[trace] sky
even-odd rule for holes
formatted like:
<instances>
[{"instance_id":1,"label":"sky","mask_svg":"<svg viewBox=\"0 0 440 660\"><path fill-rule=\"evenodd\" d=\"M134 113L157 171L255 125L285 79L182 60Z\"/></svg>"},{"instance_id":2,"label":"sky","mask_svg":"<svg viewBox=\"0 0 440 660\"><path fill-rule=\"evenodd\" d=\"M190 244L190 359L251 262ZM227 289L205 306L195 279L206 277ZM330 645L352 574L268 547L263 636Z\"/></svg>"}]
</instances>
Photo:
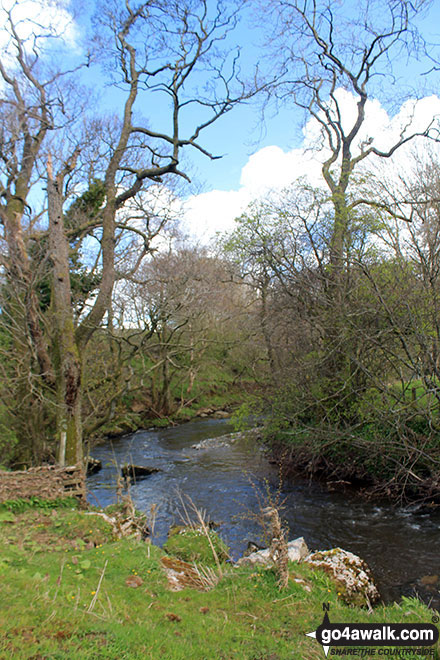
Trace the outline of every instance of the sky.
<instances>
[{"instance_id":1,"label":"sky","mask_svg":"<svg viewBox=\"0 0 440 660\"><path fill-rule=\"evenodd\" d=\"M223 157L212 161L200 155L191 154L191 170L198 192L187 196L184 205L183 228L194 238L206 243L217 232L227 231L234 226L234 218L244 211L249 203L271 190L279 190L291 184L300 177L304 177L315 186L321 184L320 165L325 154L310 149L318 132L315 120L305 121L303 113L290 104L277 109L270 108L263 120L260 102L252 101L235 108L207 131L202 143L213 153ZM401 105L397 100L403 88L420 88L428 78L419 74L426 66L426 62L410 65L405 61L393 68L396 73L394 103L383 104L376 98L368 103L366 120L360 138L374 136L376 146L382 146L398 136L400 128L412 113L419 126L424 126L434 114L440 114L440 99L427 89L422 100L415 106L409 99ZM30 17L61 36L66 55L76 59L84 53L84 30L89 17L90 3L80 4L79 0L57 0L19 0L15 10L21 32L25 37L32 36L26 17ZM263 34L243 20L235 38L244 46L244 56L248 63L261 57L258 44ZM424 35L432 43L440 43L440 4L436 0L429 15L421 25ZM114 90L108 89L101 94L101 104L109 110L118 108L119 99ZM348 118L355 111L355 99L341 88L338 93ZM411 152L405 148L391 164L396 167L406 169L411 167ZM87 69L87 81L92 85L101 81L102 73L97 65ZM164 109L158 106L147 109L153 125L160 121ZM7 56L8 43L5 31L0 29L0 47ZM10 8L13 0L0 0L0 7ZM71 17L76 8L76 18Z\"/></svg>"}]
</instances>

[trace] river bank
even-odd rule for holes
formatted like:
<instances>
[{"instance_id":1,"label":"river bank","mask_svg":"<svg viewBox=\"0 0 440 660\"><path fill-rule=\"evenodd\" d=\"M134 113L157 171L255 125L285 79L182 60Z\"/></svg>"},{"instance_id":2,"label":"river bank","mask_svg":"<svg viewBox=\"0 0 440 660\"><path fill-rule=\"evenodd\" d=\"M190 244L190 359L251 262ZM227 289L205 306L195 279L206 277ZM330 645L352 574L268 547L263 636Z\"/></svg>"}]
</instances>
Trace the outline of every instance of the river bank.
<instances>
[{"instance_id":1,"label":"river bank","mask_svg":"<svg viewBox=\"0 0 440 660\"><path fill-rule=\"evenodd\" d=\"M171 591L164 569L164 555L173 561L173 555L166 555L160 547L133 538L115 539L112 529L104 519L70 508L42 508L2 510L0 526L1 573L0 592L0 658L19 660L42 658L77 660L104 658L110 660L131 659L203 660L207 658L243 660L306 660L323 657L320 645L305 634L317 629L322 620L322 603L329 603L331 620L341 622L431 622L432 613L420 602L410 599L388 606L380 605L372 610L345 605L335 585L326 573L301 563L289 563L288 587L280 593L274 569L245 566L238 568L222 563L221 574L210 565L210 584L203 590L187 586L181 591Z\"/></svg>"},{"instance_id":2,"label":"river bank","mask_svg":"<svg viewBox=\"0 0 440 660\"><path fill-rule=\"evenodd\" d=\"M111 420L97 430L88 440L88 445L92 447L105 441L109 438L115 438L138 431L151 428L165 428L174 427L197 419L214 418L223 419L228 418L248 402L254 400L255 392L261 389L256 383L250 381L217 383L213 381L200 388L191 399L185 400L174 399L173 410L167 414L157 412L151 405L147 393L141 394L136 398L129 399L122 401L114 412Z\"/></svg>"},{"instance_id":3,"label":"river bank","mask_svg":"<svg viewBox=\"0 0 440 660\"><path fill-rule=\"evenodd\" d=\"M141 431L96 447L92 455L103 462L102 471L88 478L89 502L103 506L113 503L115 498L116 472L115 464L131 463L153 467L159 470L132 485L131 494L136 505L140 510L148 512L156 505L155 543L164 544L171 524L179 524L180 515L176 491L180 490L189 495L217 526L217 530L228 545L234 558L241 556L250 541L262 545L261 529L255 520L255 512L259 510L259 502L269 497L284 503L282 516L289 528L291 538L303 536L311 549L327 549L340 546L364 558L371 567L383 598L388 602L400 599L402 595L423 595L428 603L433 597L440 600L438 585L424 586L426 576L439 575L438 532L440 525L440 511L426 511L420 507L398 508L383 499L368 501L351 491L341 492L321 482L300 477L280 481L279 470L255 441L242 438L232 443L221 441L221 437L233 430L228 421L205 418L172 428Z\"/></svg>"},{"instance_id":4,"label":"river bank","mask_svg":"<svg viewBox=\"0 0 440 660\"><path fill-rule=\"evenodd\" d=\"M438 449L432 449L430 456L426 455L430 463L425 465L420 459L421 451L414 449L413 455L403 461L401 456L395 456L396 444L385 437L373 439L362 435L346 438L320 438L319 433L314 436L311 430L284 435L266 433L266 444L271 457L282 469L287 479L297 475L320 481L336 489L349 489L371 499L385 499L399 506L409 505L424 506L428 511L440 507L440 471L432 467L440 461L434 458Z\"/></svg>"}]
</instances>

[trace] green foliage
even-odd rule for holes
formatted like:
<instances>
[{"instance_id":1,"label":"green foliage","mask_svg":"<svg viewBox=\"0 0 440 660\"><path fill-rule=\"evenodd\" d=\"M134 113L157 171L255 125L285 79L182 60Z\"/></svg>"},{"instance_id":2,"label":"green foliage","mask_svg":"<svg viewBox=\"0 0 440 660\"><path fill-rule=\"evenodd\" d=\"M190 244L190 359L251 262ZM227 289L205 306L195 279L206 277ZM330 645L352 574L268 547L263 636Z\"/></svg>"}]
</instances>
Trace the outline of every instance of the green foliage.
<instances>
[{"instance_id":1,"label":"green foliage","mask_svg":"<svg viewBox=\"0 0 440 660\"><path fill-rule=\"evenodd\" d=\"M7 522L13 522L15 521L15 517L11 511L2 511L0 507L0 523Z\"/></svg>"},{"instance_id":2,"label":"green foliage","mask_svg":"<svg viewBox=\"0 0 440 660\"><path fill-rule=\"evenodd\" d=\"M89 269L81 263L81 257L78 248L84 235L88 233L87 224L92 224L99 214L105 199L105 184L98 179L93 179L88 188L82 195L74 200L63 216L66 229L70 231L78 231L78 236L70 240L71 251L70 256L70 277L72 297L72 302L74 306L85 301L90 294L99 286L101 277L100 273L91 273Z\"/></svg>"},{"instance_id":3,"label":"green foliage","mask_svg":"<svg viewBox=\"0 0 440 660\"><path fill-rule=\"evenodd\" d=\"M241 378L237 380L236 369L236 361L220 339L207 347L203 355L203 359L197 364L197 373L189 391L190 375L185 362L188 357L185 343L180 357L176 350L172 363L180 367L170 375L170 398L173 408L168 414L158 418L157 410L152 399L153 379L155 387L160 390L163 384L161 374L152 370L151 381L147 375L154 365L154 361L140 351L131 358L130 366L134 374L133 385L142 380L142 388L134 388L134 392L128 392L123 395L116 417L103 428L103 432L110 433L115 429L121 429L121 433L147 426L165 427L174 421L183 422L193 419L203 409L217 410L232 409L249 399L251 405L255 405L254 416L258 412L258 399L247 394L246 387L253 388L252 375L244 370ZM134 403L144 405L144 410L139 413L128 412ZM97 359L92 364L94 381L97 375ZM108 360L104 366L108 370Z\"/></svg>"},{"instance_id":4,"label":"green foliage","mask_svg":"<svg viewBox=\"0 0 440 660\"><path fill-rule=\"evenodd\" d=\"M212 550L213 547L218 558L222 562L229 559L229 555L228 548L216 532L210 529L208 530L209 540L202 529L196 528L178 526L171 529L167 540L163 547L168 553L188 562L196 562L205 565L216 565L215 556Z\"/></svg>"},{"instance_id":5,"label":"green foliage","mask_svg":"<svg viewBox=\"0 0 440 660\"><path fill-rule=\"evenodd\" d=\"M253 427L255 423L255 417L263 414L263 403L262 399L252 395L248 395L245 402L244 402L235 410L231 416L231 423L236 432L243 432Z\"/></svg>"},{"instance_id":6,"label":"green foliage","mask_svg":"<svg viewBox=\"0 0 440 660\"><path fill-rule=\"evenodd\" d=\"M89 187L84 193L73 201L65 213L64 218L66 228L70 230L75 230L97 217L101 209L105 199L105 186L103 181L96 178L90 182Z\"/></svg>"},{"instance_id":7,"label":"green foliage","mask_svg":"<svg viewBox=\"0 0 440 660\"><path fill-rule=\"evenodd\" d=\"M58 498L51 500L46 499L35 496L27 498L21 498L13 500L7 500L0 504L0 511L5 510L17 513L21 513L29 509L51 510L54 509L77 509L79 506L79 500L75 497L70 496L62 498Z\"/></svg>"},{"instance_id":8,"label":"green foliage","mask_svg":"<svg viewBox=\"0 0 440 660\"><path fill-rule=\"evenodd\" d=\"M80 230L97 218L105 198L105 190L104 183L98 179L94 179L85 192L74 200L64 214L64 222L66 230L72 232L79 231L78 235L70 240L71 251L69 260L70 264L70 275L72 302L74 306L84 301L87 297L100 284L100 275L96 273L90 273L89 268L82 264L79 249L82 240L88 229ZM44 270L44 276L39 280L37 287L40 309L44 312L49 309L52 295L52 284L50 274ZM39 262L46 257L48 239L44 237L37 246L31 244L31 253L35 261Z\"/></svg>"},{"instance_id":9,"label":"green foliage","mask_svg":"<svg viewBox=\"0 0 440 660\"><path fill-rule=\"evenodd\" d=\"M10 328L7 327L7 323L4 314L0 312L0 350L5 351L12 348L12 336Z\"/></svg>"}]
</instances>

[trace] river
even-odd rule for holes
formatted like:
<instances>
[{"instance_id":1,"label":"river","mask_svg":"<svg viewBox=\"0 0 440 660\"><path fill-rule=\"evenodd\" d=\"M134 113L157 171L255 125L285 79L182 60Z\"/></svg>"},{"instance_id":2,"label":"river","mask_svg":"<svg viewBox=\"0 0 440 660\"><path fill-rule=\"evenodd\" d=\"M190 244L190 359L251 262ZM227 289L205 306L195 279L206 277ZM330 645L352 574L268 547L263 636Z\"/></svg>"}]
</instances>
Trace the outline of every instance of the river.
<instances>
[{"instance_id":1,"label":"river","mask_svg":"<svg viewBox=\"0 0 440 660\"><path fill-rule=\"evenodd\" d=\"M289 526L289 538L304 537L310 549L324 550L339 546L361 556L370 566L384 601L398 600L401 595L418 595L434 607L440 609L440 579L435 580L433 576L440 576L440 511L420 507L396 508L386 502L370 502L354 494L331 492L324 485L299 478L280 484L278 470L269 463L262 450L251 440L241 439L232 444L224 443L197 450L192 446L205 439L218 437L232 430L227 420L202 419L176 427L141 431L105 443L94 448L91 455L103 462L103 469L87 479L90 503L105 506L115 501L116 464L130 463L158 468L160 471L140 480L131 487L131 493L137 508L149 514L152 504L158 505L154 543L164 543L170 525L181 523L178 491L191 497L196 506L205 510L209 519L218 525L217 530L228 545L234 558L240 557L250 541L259 542L261 531L252 515L258 511L259 501L268 491L274 496L277 492L284 503L282 516Z\"/></svg>"}]
</instances>

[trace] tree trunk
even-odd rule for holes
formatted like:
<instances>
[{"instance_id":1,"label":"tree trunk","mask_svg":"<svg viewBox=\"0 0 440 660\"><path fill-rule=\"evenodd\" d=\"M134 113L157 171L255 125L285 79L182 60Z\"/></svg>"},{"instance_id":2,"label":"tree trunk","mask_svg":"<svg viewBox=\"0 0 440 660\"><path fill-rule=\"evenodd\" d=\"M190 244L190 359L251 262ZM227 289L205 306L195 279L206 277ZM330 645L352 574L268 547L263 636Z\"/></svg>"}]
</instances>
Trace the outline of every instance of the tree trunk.
<instances>
[{"instance_id":1,"label":"tree trunk","mask_svg":"<svg viewBox=\"0 0 440 660\"><path fill-rule=\"evenodd\" d=\"M169 367L169 362L166 356L165 357L162 368L162 381L161 404L161 410L165 416L172 414L173 410L171 394L171 381Z\"/></svg>"},{"instance_id":2,"label":"tree trunk","mask_svg":"<svg viewBox=\"0 0 440 660\"><path fill-rule=\"evenodd\" d=\"M54 329L53 344L56 372L58 461L60 465L79 463L83 459L81 406L81 381L82 369L80 353L76 342L71 300L71 294L69 268L69 246L64 230L62 188L63 177L59 174L54 180L49 162L48 171L48 186L49 243L53 270L52 309Z\"/></svg>"},{"instance_id":3,"label":"tree trunk","mask_svg":"<svg viewBox=\"0 0 440 660\"><path fill-rule=\"evenodd\" d=\"M5 237L8 245L9 263L9 272L7 276L10 280L10 291L14 290L14 295L9 302L8 310L19 327L23 327L24 320L38 363L40 373L45 383L52 387L54 383L54 378L51 361L49 355L48 348L40 322L38 314L39 303L34 288L32 269L30 260L26 249L21 222L24 210L24 203L21 199L14 197L8 203L2 219L5 229ZM20 350L17 341L15 349Z\"/></svg>"},{"instance_id":4,"label":"tree trunk","mask_svg":"<svg viewBox=\"0 0 440 660\"><path fill-rule=\"evenodd\" d=\"M262 331L266 347L270 370L271 377L274 383L277 379L277 374L275 358L275 354L272 341L272 335L269 322L269 316L267 303L269 283L269 279L268 277L263 280L261 287L261 303L260 316Z\"/></svg>"}]
</instances>

